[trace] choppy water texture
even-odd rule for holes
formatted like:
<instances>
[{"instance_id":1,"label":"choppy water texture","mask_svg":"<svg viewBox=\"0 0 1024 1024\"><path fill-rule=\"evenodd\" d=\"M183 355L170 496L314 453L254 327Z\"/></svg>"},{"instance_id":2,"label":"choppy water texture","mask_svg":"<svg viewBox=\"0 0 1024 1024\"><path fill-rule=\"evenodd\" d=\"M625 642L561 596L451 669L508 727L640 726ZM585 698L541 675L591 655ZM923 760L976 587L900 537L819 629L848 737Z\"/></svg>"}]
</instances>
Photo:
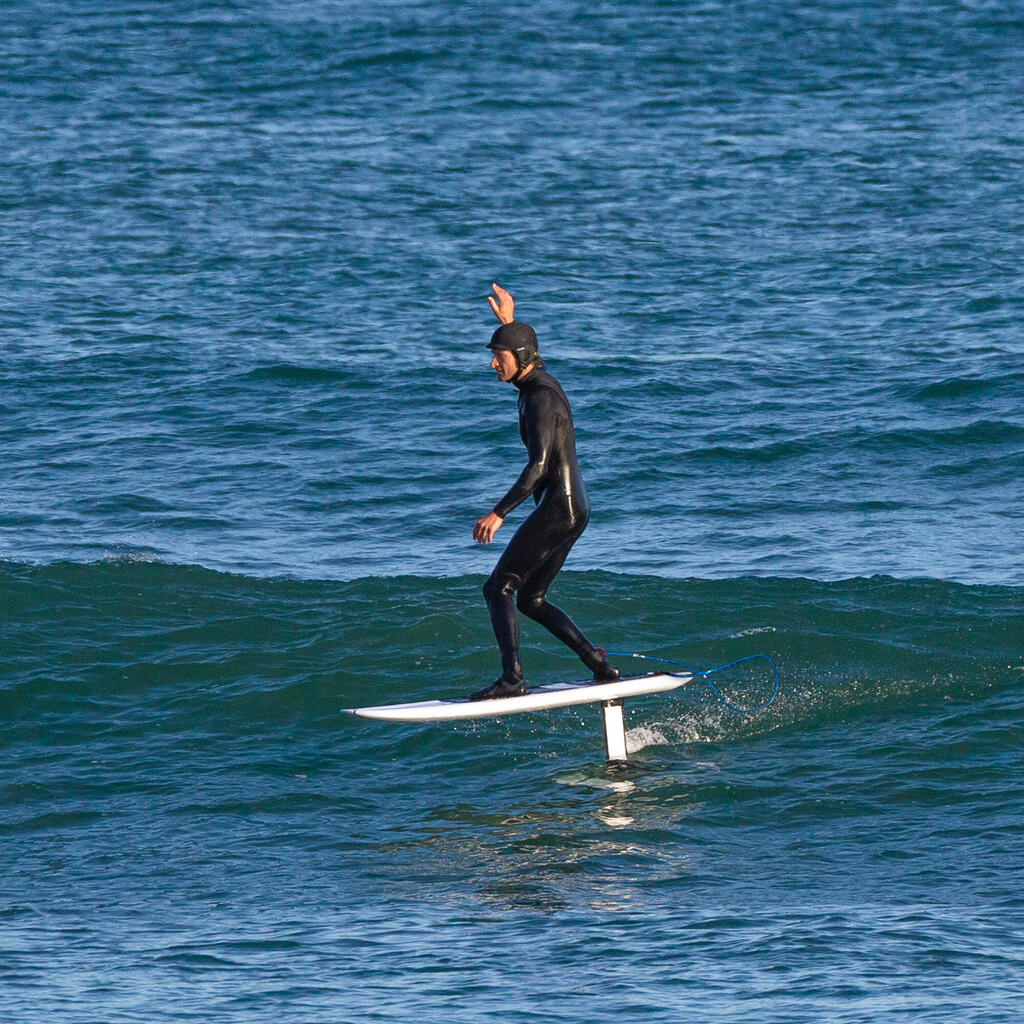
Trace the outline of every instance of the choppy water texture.
<instances>
[{"instance_id":1,"label":"choppy water texture","mask_svg":"<svg viewBox=\"0 0 1024 1024\"><path fill-rule=\"evenodd\" d=\"M1018 1021L1022 1015L1021 824L1024 550L1020 204L1024 23L1017 5L993 2L441 2L25 3L0 21L0 214L5 242L0 288L0 744L0 1016L21 1022L545 1021ZM597 641L708 666L762 650L781 665L782 694L764 715L731 716L700 686L630 706L631 770L605 768L594 708L424 730L343 720L340 707L461 692L493 678L495 658L478 590L498 551L472 546L469 532L522 466L512 391L492 381L483 345L495 323L482 300L492 279L508 285L573 402L594 517L555 592ZM546 636L526 632L528 670L538 683L575 672ZM741 674L722 679L730 697L755 704L769 680Z\"/></svg>"}]
</instances>

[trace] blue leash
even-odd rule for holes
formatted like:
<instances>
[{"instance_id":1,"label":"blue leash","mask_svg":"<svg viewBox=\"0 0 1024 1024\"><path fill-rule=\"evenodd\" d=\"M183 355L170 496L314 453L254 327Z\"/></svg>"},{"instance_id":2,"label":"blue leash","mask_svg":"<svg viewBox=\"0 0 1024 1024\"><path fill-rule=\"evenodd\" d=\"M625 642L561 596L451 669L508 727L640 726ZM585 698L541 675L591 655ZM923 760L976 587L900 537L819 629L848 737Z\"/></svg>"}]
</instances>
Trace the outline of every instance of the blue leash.
<instances>
[{"instance_id":1,"label":"blue leash","mask_svg":"<svg viewBox=\"0 0 1024 1024\"><path fill-rule=\"evenodd\" d=\"M676 665L688 670L695 677L703 677L720 702L731 711L743 714L751 714L766 710L774 703L779 689L779 679L778 670L773 661L766 655L760 654L748 656L708 670L700 671L682 662L636 653L607 651L607 655L613 657L630 657ZM725 698L719 689L708 677L712 674L751 660L760 659L767 661L773 671L774 681L772 694L766 702L754 708L744 708L733 704ZM668 673L672 675L681 675L681 673Z\"/></svg>"}]
</instances>

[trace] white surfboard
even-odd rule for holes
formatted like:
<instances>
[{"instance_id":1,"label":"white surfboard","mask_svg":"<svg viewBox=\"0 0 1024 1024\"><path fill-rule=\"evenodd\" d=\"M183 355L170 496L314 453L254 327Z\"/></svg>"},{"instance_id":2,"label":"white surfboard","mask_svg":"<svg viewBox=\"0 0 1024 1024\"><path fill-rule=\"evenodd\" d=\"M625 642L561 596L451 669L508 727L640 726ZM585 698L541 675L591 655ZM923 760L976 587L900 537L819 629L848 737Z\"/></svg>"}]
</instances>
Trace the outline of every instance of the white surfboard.
<instances>
[{"instance_id":1,"label":"white surfboard","mask_svg":"<svg viewBox=\"0 0 1024 1024\"><path fill-rule=\"evenodd\" d=\"M564 682L538 687L521 696L475 701L467 697L390 705L345 709L345 713L363 718L394 722L436 722L500 716L598 702L603 705L606 747L609 761L626 760L625 732L622 702L624 698L668 691L681 687L693 678L689 673L672 674L656 673L608 682L589 680L581 682Z\"/></svg>"}]
</instances>

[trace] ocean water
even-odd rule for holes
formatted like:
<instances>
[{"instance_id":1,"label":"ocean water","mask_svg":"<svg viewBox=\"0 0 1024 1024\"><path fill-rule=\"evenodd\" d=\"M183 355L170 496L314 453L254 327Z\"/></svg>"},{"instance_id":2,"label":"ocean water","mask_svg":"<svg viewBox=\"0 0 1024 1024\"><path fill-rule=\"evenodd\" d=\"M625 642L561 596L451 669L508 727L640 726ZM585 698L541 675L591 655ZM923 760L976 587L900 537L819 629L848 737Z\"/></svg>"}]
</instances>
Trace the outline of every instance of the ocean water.
<instances>
[{"instance_id":1,"label":"ocean water","mask_svg":"<svg viewBox=\"0 0 1024 1024\"><path fill-rule=\"evenodd\" d=\"M1024 1013L1024 628L1022 176L1024 20L1018 5L992 0L782 2L325 0L24 2L0 21L0 217L5 245L0 300L0 1019L25 1024L437 1022L1017 1022ZM572 402L594 517L551 593L600 644L709 667L761 652L780 666L779 699L759 715L731 714L701 682L628 705L629 767L605 765L596 707L424 728L353 721L341 708L464 693L495 677L496 657L479 589L521 512L484 548L470 529L522 468L513 392L487 369L491 281L508 286ZM528 624L523 657L537 684L577 674L571 655ZM772 679L751 663L715 678L731 701L757 705Z\"/></svg>"}]
</instances>

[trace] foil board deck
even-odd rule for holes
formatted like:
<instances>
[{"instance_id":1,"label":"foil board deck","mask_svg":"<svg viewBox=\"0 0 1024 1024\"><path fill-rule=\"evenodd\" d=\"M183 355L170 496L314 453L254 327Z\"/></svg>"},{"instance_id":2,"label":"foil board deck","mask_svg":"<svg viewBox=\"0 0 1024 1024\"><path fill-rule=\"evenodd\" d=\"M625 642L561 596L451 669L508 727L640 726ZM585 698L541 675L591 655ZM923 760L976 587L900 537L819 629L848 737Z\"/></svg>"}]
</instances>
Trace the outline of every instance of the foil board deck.
<instances>
[{"instance_id":1,"label":"foil board deck","mask_svg":"<svg viewBox=\"0 0 1024 1024\"><path fill-rule=\"evenodd\" d=\"M693 679L691 674L652 673L646 675L622 678L612 682L601 682L593 680L564 682L537 687L522 696L473 701L467 697L368 707L343 709L345 713L361 718L394 722L437 722L501 716L598 702L602 704L607 755L609 761L624 761L627 757L622 699L678 689Z\"/></svg>"}]
</instances>

